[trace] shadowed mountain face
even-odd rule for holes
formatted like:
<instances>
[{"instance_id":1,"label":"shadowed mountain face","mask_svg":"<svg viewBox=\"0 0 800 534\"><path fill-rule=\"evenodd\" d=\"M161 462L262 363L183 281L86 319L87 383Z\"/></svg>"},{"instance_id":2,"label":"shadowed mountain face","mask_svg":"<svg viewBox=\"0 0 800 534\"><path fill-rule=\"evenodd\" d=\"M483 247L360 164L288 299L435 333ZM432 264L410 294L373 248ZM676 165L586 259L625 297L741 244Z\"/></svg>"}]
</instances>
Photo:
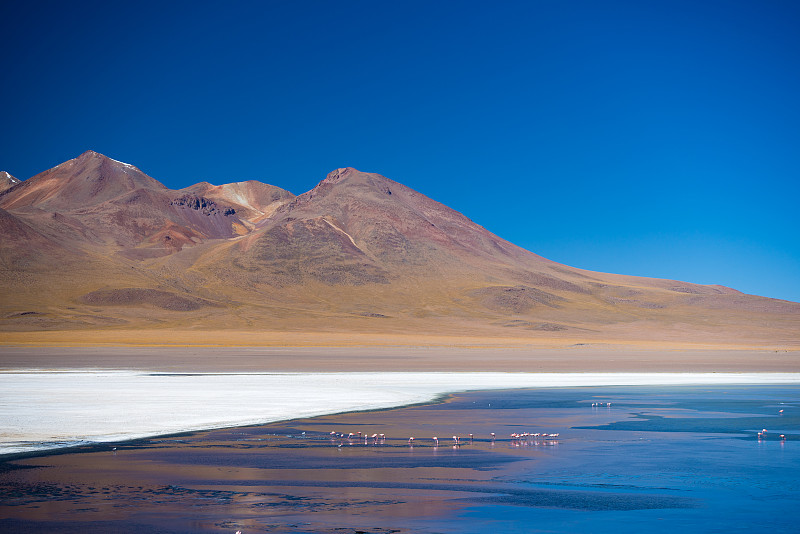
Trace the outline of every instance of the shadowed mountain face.
<instances>
[{"instance_id":1,"label":"shadowed mountain face","mask_svg":"<svg viewBox=\"0 0 800 534\"><path fill-rule=\"evenodd\" d=\"M733 334L749 342L798 341L800 304L746 295L728 288L591 272L560 265L509 243L443 205L385 177L348 168L333 171L313 189L299 196L255 180L217 186L202 182L178 191L170 190L132 166L91 151L0 192L0 281L5 295L0 310L0 328L7 330L38 328L94 328L102 326L318 330L461 333L498 336L562 336L622 339L683 339L725 342Z\"/></svg>"}]
</instances>

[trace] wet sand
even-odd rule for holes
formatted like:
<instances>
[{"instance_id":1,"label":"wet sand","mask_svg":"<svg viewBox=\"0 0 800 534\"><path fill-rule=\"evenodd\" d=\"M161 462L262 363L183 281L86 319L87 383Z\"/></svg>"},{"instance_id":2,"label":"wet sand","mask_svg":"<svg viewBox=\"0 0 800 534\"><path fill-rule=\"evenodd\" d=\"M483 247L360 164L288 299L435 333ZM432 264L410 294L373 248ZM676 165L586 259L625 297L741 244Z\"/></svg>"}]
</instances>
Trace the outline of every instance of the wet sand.
<instances>
[{"instance_id":1,"label":"wet sand","mask_svg":"<svg viewBox=\"0 0 800 534\"><path fill-rule=\"evenodd\" d=\"M446 402L373 412L333 415L260 426L210 431L99 446L8 461L0 469L0 532L153 532L176 533L228 532L357 533L570 531L575 532L716 532L757 528L780 532L792 531L800 518L795 506L800 487L800 386L724 386L565 388L477 392L452 396ZM518 440L509 434L559 433L558 438L527 436ZM771 429L760 440L757 433L763 428Z\"/></svg>"}]
</instances>

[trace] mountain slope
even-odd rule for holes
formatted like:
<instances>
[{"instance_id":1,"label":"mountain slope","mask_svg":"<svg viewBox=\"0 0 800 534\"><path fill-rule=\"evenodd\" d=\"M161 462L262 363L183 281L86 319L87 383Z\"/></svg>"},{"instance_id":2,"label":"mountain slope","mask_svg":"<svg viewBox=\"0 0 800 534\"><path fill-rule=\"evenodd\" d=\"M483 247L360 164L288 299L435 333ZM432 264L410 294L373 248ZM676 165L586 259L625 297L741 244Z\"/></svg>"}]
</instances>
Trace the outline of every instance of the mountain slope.
<instances>
[{"instance_id":1,"label":"mountain slope","mask_svg":"<svg viewBox=\"0 0 800 534\"><path fill-rule=\"evenodd\" d=\"M505 241L454 210L381 175L346 168L333 171L313 189L296 197L281 188L253 181L214 186L205 181L174 192L132 166L89 152L0 193L0 278L5 297L0 308L0 329L93 328L108 326L132 328L196 328L230 330L421 332L527 337L556 336L566 339L681 339L716 343L735 338L747 343L800 343L800 304L746 295L724 287L592 272L558 264Z\"/></svg>"},{"instance_id":2,"label":"mountain slope","mask_svg":"<svg viewBox=\"0 0 800 534\"><path fill-rule=\"evenodd\" d=\"M273 272L284 272L292 279L281 282L299 283L314 280L325 283L360 285L367 283L384 283L406 277L447 279L488 276L500 269L518 268L523 272L532 268L548 270L554 263L506 242L453 210L385 177L348 168L332 172L312 190L279 207L273 216L261 222L257 230L230 251L235 262L249 269L266 269Z\"/></svg>"}]
</instances>

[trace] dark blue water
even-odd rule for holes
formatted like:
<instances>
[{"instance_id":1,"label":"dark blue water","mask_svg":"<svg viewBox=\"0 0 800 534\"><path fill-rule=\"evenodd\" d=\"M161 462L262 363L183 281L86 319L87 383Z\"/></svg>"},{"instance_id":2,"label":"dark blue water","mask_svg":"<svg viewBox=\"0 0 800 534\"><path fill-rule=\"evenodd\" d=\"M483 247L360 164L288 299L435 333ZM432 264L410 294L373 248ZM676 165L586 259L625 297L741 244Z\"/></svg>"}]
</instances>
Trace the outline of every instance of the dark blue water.
<instances>
[{"instance_id":1,"label":"dark blue water","mask_svg":"<svg viewBox=\"0 0 800 534\"><path fill-rule=\"evenodd\" d=\"M104 446L7 463L0 473L0 532L188 532L399 533L575 532L579 533L800 531L800 386L640 387L568 388L477 392L459 395L440 403L375 412L335 415L255 427L220 430L118 444L116 451ZM386 440L349 438L349 433L386 434ZM452 435L459 435L459 446L453 446ZM559 433L558 438L532 435Z\"/></svg>"},{"instance_id":2,"label":"dark blue water","mask_svg":"<svg viewBox=\"0 0 800 534\"><path fill-rule=\"evenodd\" d=\"M509 419L570 421L568 429L562 432L556 447L542 448L547 454L537 461L519 463L519 472L508 477L519 487L569 490L574 494L551 506L543 506L521 499L498 497L483 505L469 506L459 516L459 520L469 520L475 533L484 525L498 531L511 531L522 526L528 531L575 532L726 532L759 529L775 532L800 532L800 388L792 387L741 386L737 387L638 387L524 391L501 395L492 392L478 393L452 404L451 409L468 409L482 403L512 414L515 410L526 415ZM597 499L605 496L608 509L598 509Z\"/></svg>"}]
</instances>

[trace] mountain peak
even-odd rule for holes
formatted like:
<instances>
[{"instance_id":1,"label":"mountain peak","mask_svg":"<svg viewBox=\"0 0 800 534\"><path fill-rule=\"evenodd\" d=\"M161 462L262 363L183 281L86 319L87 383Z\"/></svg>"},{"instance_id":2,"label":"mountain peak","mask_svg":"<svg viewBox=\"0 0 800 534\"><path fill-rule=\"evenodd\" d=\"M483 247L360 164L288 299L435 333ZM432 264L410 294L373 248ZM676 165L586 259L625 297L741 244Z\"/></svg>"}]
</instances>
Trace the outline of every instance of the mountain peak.
<instances>
[{"instance_id":1,"label":"mountain peak","mask_svg":"<svg viewBox=\"0 0 800 534\"><path fill-rule=\"evenodd\" d=\"M247 216L252 219L261 219L270 215L280 206L295 198L293 194L278 187L254 180L226 183L219 185L214 185L206 181L195 184L181 190L187 192L199 195L225 203L236 207L238 213Z\"/></svg>"},{"instance_id":2,"label":"mountain peak","mask_svg":"<svg viewBox=\"0 0 800 534\"><path fill-rule=\"evenodd\" d=\"M0 171L0 191L4 191L22 182L13 176L9 173L5 171Z\"/></svg>"},{"instance_id":3,"label":"mountain peak","mask_svg":"<svg viewBox=\"0 0 800 534\"><path fill-rule=\"evenodd\" d=\"M88 150L77 157L36 175L10 190L2 199L2 205L4 209L20 208L25 206L56 210L64 210L79 207L84 208L102 203L139 189L166 190L165 186L132 165L115 160L92 150Z\"/></svg>"},{"instance_id":4,"label":"mountain peak","mask_svg":"<svg viewBox=\"0 0 800 534\"><path fill-rule=\"evenodd\" d=\"M373 173L366 173L351 167L337 169L331 172L312 189L296 197L291 203L286 205L286 209L291 210L316 198L318 202L321 198L331 196L338 197L342 195L350 197L371 194L391 193L386 185L396 183L383 176Z\"/></svg>"},{"instance_id":5,"label":"mountain peak","mask_svg":"<svg viewBox=\"0 0 800 534\"><path fill-rule=\"evenodd\" d=\"M107 163L120 165L126 168L140 170L138 168L131 164L116 160L105 155L92 150L87 150L72 161L81 162L86 162L87 160L96 159L103 163L103 162Z\"/></svg>"},{"instance_id":6,"label":"mountain peak","mask_svg":"<svg viewBox=\"0 0 800 534\"><path fill-rule=\"evenodd\" d=\"M351 167L346 167L344 168L339 168L329 173L326 177L321 183L330 184L334 184L339 182L349 175L361 172Z\"/></svg>"}]
</instances>

